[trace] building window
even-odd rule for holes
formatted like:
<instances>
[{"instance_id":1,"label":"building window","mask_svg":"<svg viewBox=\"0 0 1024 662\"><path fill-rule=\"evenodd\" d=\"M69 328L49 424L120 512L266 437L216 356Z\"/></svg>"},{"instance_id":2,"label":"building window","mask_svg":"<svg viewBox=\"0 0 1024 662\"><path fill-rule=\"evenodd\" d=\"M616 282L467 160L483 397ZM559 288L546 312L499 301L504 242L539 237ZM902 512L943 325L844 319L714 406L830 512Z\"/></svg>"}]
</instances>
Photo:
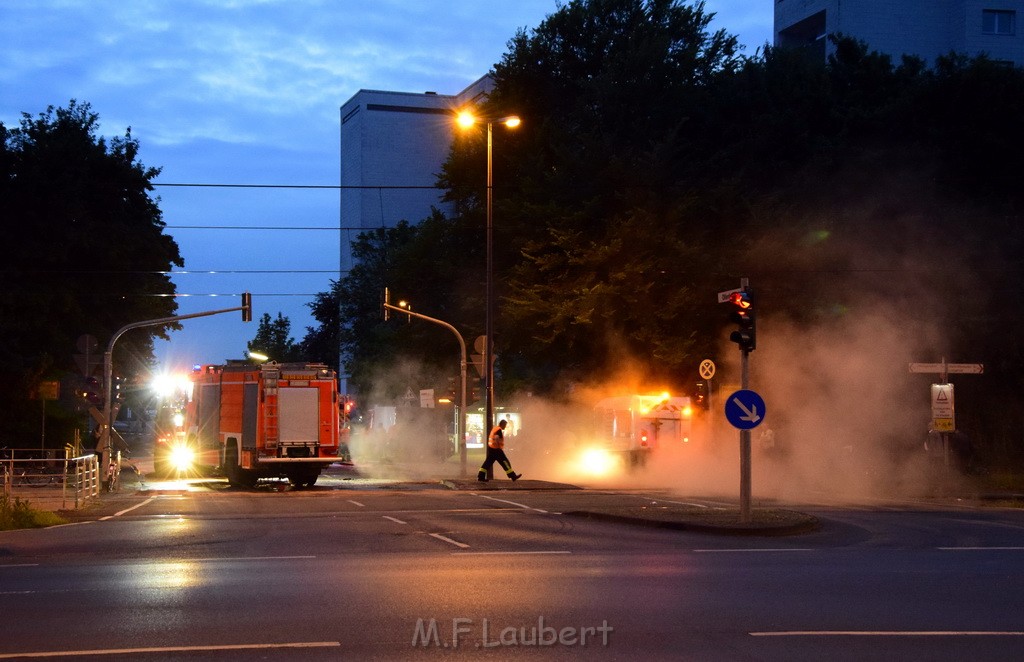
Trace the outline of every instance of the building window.
<instances>
[{"instance_id":1,"label":"building window","mask_svg":"<svg viewBox=\"0 0 1024 662\"><path fill-rule=\"evenodd\" d=\"M1016 12L1008 10L982 10L982 30L984 34L1005 35L1011 36L1015 35L1016 29Z\"/></svg>"}]
</instances>

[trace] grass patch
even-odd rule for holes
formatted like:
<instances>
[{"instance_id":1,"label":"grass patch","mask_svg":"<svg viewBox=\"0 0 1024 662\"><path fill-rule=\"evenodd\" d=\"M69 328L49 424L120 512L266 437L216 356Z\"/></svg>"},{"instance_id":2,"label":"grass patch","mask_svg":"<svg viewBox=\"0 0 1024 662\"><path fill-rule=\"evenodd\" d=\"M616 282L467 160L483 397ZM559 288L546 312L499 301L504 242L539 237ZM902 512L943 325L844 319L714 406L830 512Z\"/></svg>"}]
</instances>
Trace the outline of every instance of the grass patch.
<instances>
[{"instance_id":1,"label":"grass patch","mask_svg":"<svg viewBox=\"0 0 1024 662\"><path fill-rule=\"evenodd\" d=\"M35 510L31 508L29 502L16 497L12 498L3 495L0 499L0 531L16 529L33 528L41 528L66 523L64 519L52 512Z\"/></svg>"}]
</instances>

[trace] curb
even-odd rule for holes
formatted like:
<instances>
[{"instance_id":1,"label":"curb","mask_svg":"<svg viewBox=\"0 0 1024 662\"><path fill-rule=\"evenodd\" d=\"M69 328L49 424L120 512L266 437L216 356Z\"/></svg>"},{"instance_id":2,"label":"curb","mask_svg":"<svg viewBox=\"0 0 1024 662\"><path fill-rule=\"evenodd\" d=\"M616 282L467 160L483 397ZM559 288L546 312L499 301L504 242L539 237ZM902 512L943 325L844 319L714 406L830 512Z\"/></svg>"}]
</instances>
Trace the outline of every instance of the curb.
<instances>
[{"instance_id":1,"label":"curb","mask_svg":"<svg viewBox=\"0 0 1024 662\"><path fill-rule=\"evenodd\" d=\"M819 529L822 523L815 517L793 511L801 520L790 524L770 525L746 524L726 525L717 525L686 521L662 519L653 519L590 511L570 511L562 514L570 516L607 522L633 524L655 528L735 536L783 537L810 533Z\"/></svg>"}]
</instances>

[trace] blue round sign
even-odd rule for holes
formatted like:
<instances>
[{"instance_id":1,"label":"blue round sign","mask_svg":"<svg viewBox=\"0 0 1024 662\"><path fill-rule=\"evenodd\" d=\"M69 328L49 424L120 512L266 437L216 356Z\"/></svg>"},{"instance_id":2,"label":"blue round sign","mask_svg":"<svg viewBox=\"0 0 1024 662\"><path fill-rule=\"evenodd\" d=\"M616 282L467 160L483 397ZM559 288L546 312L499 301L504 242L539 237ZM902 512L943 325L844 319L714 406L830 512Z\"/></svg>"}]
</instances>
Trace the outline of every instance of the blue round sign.
<instances>
[{"instance_id":1,"label":"blue round sign","mask_svg":"<svg viewBox=\"0 0 1024 662\"><path fill-rule=\"evenodd\" d=\"M730 424L741 430L748 430L757 426L763 421L766 411L764 400L757 392L744 389L735 392L728 396L725 403L725 415Z\"/></svg>"}]
</instances>

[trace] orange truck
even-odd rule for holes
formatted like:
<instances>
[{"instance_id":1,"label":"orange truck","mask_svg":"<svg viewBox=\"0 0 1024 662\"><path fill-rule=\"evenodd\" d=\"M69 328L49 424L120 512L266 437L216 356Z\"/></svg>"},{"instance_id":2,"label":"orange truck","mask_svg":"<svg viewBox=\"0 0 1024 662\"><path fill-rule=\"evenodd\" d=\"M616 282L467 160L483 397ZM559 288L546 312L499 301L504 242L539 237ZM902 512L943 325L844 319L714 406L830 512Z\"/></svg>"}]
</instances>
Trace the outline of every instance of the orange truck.
<instances>
[{"instance_id":1,"label":"orange truck","mask_svg":"<svg viewBox=\"0 0 1024 662\"><path fill-rule=\"evenodd\" d=\"M650 453L660 448L678 448L690 441L693 413L690 398L663 393L647 395L638 394L606 398L595 404L597 434L595 440L600 448L610 452L625 455L631 465L643 465Z\"/></svg>"},{"instance_id":2,"label":"orange truck","mask_svg":"<svg viewBox=\"0 0 1024 662\"><path fill-rule=\"evenodd\" d=\"M184 440L188 447L186 451L203 464L217 463L232 485L253 486L261 478L287 478L294 486L313 486L325 467L340 460L339 452L343 399L339 397L336 373L322 363L271 363L259 365L243 364L197 366L192 375L193 390L185 411Z\"/></svg>"}]
</instances>

